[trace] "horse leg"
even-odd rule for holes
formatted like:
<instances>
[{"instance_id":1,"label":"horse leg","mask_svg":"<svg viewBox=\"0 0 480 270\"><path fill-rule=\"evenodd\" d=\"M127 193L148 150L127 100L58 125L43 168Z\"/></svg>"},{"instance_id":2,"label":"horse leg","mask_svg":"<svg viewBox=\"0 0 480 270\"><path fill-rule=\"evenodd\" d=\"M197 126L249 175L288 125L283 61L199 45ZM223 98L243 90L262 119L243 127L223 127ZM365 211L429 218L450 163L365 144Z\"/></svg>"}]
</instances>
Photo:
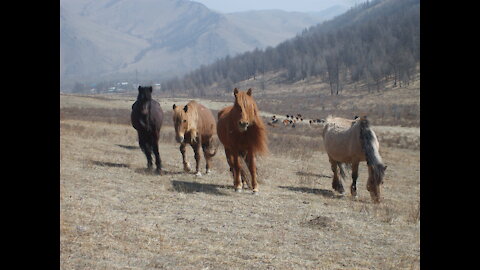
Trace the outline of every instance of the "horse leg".
<instances>
[{"instance_id":1,"label":"horse leg","mask_svg":"<svg viewBox=\"0 0 480 270\"><path fill-rule=\"evenodd\" d=\"M256 168L254 152L252 151L248 151L247 156L248 167L251 175L252 188L254 193L257 194L258 190L258 185L256 177Z\"/></svg>"},{"instance_id":2,"label":"horse leg","mask_svg":"<svg viewBox=\"0 0 480 270\"><path fill-rule=\"evenodd\" d=\"M234 183L235 191L237 192L241 192L242 190L242 184L240 178L240 163L239 159L243 157L240 157L238 152L234 151L233 156L233 165Z\"/></svg>"},{"instance_id":3,"label":"horse leg","mask_svg":"<svg viewBox=\"0 0 480 270\"><path fill-rule=\"evenodd\" d=\"M339 178L337 171L337 166L339 166L338 162L331 159L329 159L329 160L331 164L331 168L334 174L333 177L332 184L332 188L341 194L344 194L344 189L342 184Z\"/></svg>"},{"instance_id":4,"label":"horse leg","mask_svg":"<svg viewBox=\"0 0 480 270\"><path fill-rule=\"evenodd\" d=\"M152 135L152 149L155 156L156 171L158 175L163 175L162 169L161 158L159 153L158 144L158 135L157 137L153 137Z\"/></svg>"},{"instance_id":5,"label":"horse leg","mask_svg":"<svg viewBox=\"0 0 480 270\"><path fill-rule=\"evenodd\" d=\"M232 174L233 177L233 155L232 155L230 150L226 149L225 148L225 153L228 165L229 165L229 169Z\"/></svg>"},{"instance_id":6,"label":"horse leg","mask_svg":"<svg viewBox=\"0 0 480 270\"><path fill-rule=\"evenodd\" d=\"M353 162L352 165L352 177L351 194L354 198L355 197L357 196L357 192L356 183L358 176L359 162Z\"/></svg>"},{"instance_id":7,"label":"horse leg","mask_svg":"<svg viewBox=\"0 0 480 270\"><path fill-rule=\"evenodd\" d=\"M204 143L206 144L202 144L202 148L204 157L206 162L206 174L208 174L212 171L210 171L210 166L211 158L207 153L210 146L208 143Z\"/></svg>"},{"instance_id":8,"label":"horse leg","mask_svg":"<svg viewBox=\"0 0 480 270\"><path fill-rule=\"evenodd\" d=\"M189 172L191 170L190 165L186 160L186 145L185 143L181 143L179 148L182 155L183 164L184 170L185 172Z\"/></svg>"},{"instance_id":9,"label":"horse leg","mask_svg":"<svg viewBox=\"0 0 480 270\"><path fill-rule=\"evenodd\" d=\"M375 204L380 202L380 186L376 184L375 185L373 174L374 173L372 168L369 164L368 166L368 173L369 175L367 183L367 189L370 193L371 197Z\"/></svg>"},{"instance_id":10,"label":"horse leg","mask_svg":"<svg viewBox=\"0 0 480 270\"><path fill-rule=\"evenodd\" d=\"M150 145L149 145L147 137L149 136L143 132L139 132L138 134L139 140L139 144L142 151L145 155L147 159L147 169L150 170L152 169L152 161Z\"/></svg>"},{"instance_id":11,"label":"horse leg","mask_svg":"<svg viewBox=\"0 0 480 270\"><path fill-rule=\"evenodd\" d=\"M241 174L240 174L242 185L243 188L247 188L249 184L247 182L251 178L246 175L246 170L248 170L248 161L246 161L247 157L247 155L246 151L240 151L239 154L239 158L243 159L244 162L241 161L243 160L239 160L240 162L240 170Z\"/></svg>"},{"instance_id":12,"label":"horse leg","mask_svg":"<svg viewBox=\"0 0 480 270\"><path fill-rule=\"evenodd\" d=\"M193 144L192 143L193 152L194 150L194 155L196 162L196 176L201 176L201 173L199 168L200 164L200 144L201 143L197 142Z\"/></svg>"}]
</instances>

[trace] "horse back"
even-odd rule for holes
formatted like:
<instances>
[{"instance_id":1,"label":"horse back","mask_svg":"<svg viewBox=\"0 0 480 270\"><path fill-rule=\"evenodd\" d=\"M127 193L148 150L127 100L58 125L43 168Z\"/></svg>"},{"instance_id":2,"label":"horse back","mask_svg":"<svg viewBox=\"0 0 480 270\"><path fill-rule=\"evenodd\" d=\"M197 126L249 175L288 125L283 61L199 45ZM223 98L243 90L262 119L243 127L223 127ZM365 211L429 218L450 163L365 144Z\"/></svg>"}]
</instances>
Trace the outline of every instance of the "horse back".
<instances>
[{"instance_id":1,"label":"horse back","mask_svg":"<svg viewBox=\"0 0 480 270\"><path fill-rule=\"evenodd\" d=\"M341 126L331 123L324 127L323 135L324 147L328 155L333 159L340 162L365 161L365 155L363 152L361 144L360 137L359 129L355 127L351 127Z\"/></svg>"},{"instance_id":2,"label":"horse back","mask_svg":"<svg viewBox=\"0 0 480 270\"><path fill-rule=\"evenodd\" d=\"M197 102L196 111L197 109L198 119L197 128L201 135L203 136L210 137L216 134L217 134L217 126L215 118L211 110L202 105L198 103Z\"/></svg>"}]
</instances>

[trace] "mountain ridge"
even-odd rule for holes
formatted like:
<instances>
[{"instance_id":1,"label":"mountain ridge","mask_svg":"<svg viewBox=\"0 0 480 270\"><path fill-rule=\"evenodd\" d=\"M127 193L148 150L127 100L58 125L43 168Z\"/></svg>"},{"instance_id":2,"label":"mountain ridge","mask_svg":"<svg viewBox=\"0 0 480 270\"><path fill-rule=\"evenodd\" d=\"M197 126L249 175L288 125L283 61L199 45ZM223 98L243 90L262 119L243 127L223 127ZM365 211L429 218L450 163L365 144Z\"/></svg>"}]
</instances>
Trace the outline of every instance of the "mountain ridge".
<instances>
[{"instance_id":1,"label":"mountain ridge","mask_svg":"<svg viewBox=\"0 0 480 270\"><path fill-rule=\"evenodd\" d=\"M193 1L177 0L119 0L115 1L73 0L61 0L60 5L61 69L61 83L71 83L78 80L91 81L117 77L132 77L140 72L140 80L154 77L160 79L176 75L181 75L203 64L208 64L221 57L238 54L246 51L275 45L305 28L326 19L307 14L293 16L292 13L275 11L278 17L295 26L290 29L284 29L265 23L271 15L272 11L256 12L256 20L248 25L241 17L249 16L247 12L223 14L208 9L205 5ZM266 19L259 17L263 12Z\"/></svg>"}]
</instances>

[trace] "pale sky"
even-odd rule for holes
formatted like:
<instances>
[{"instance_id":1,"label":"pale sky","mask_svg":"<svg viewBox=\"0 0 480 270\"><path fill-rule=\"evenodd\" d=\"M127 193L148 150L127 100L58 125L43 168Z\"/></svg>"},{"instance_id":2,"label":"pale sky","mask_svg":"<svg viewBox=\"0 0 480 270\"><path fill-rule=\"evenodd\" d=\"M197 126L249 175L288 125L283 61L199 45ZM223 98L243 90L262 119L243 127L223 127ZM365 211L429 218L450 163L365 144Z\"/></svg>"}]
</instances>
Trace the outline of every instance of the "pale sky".
<instances>
[{"instance_id":1,"label":"pale sky","mask_svg":"<svg viewBox=\"0 0 480 270\"><path fill-rule=\"evenodd\" d=\"M222 13L226 13L242 11L253 10L278 9L286 11L292 11L307 12L320 11L334 5L339 4L351 6L362 1L356 0L193 0L191 1L199 2L211 9Z\"/></svg>"}]
</instances>

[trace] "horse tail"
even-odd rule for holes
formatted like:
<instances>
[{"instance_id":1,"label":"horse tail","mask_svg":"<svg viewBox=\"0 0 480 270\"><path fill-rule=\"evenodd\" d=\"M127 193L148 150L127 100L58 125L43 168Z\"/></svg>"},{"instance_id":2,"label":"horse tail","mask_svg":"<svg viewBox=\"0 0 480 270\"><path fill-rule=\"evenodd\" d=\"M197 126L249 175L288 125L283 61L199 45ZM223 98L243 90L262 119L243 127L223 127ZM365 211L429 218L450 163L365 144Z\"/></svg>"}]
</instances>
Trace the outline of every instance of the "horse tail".
<instances>
[{"instance_id":1,"label":"horse tail","mask_svg":"<svg viewBox=\"0 0 480 270\"><path fill-rule=\"evenodd\" d=\"M217 135L215 135L210 138L209 148L205 149L205 154L207 158L211 158L215 156L217 152L219 144L219 140Z\"/></svg>"},{"instance_id":2,"label":"horse tail","mask_svg":"<svg viewBox=\"0 0 480 270\"><path fill-rule=\"evenodd\" d=\"M344 163L338 163L338 166L341 177L344 179L346 178L346 176L344 168Z\"/></svg>"},{"instance_id":3,"label":"horse tail","mask_svg":"<svg viewBox=\"0 0 480 270\"><path fill-rule=\"evenodd\" d=\"M342 178L345 179L346 177L346 172L344 171L348 170L351 170L351 164L349 163L338 162L338 164L339 172Z\"/></svg>"},{"instance_id":4,"label":"horse tail","mask_svg":"<svg viewBox=\"0 0 480 270\"><path fill-rule=\"evenodd\" d=\"M370 128L370 124L366 116L362 116L359 123L360 127L360 138L362 146L362 149L366 157L367 165L371 167L373 172L373 179L376 185L380 184L383 178L386 167L383 163L377 146L378 142L375 133Z\"/></svg>"}]
</instances>

